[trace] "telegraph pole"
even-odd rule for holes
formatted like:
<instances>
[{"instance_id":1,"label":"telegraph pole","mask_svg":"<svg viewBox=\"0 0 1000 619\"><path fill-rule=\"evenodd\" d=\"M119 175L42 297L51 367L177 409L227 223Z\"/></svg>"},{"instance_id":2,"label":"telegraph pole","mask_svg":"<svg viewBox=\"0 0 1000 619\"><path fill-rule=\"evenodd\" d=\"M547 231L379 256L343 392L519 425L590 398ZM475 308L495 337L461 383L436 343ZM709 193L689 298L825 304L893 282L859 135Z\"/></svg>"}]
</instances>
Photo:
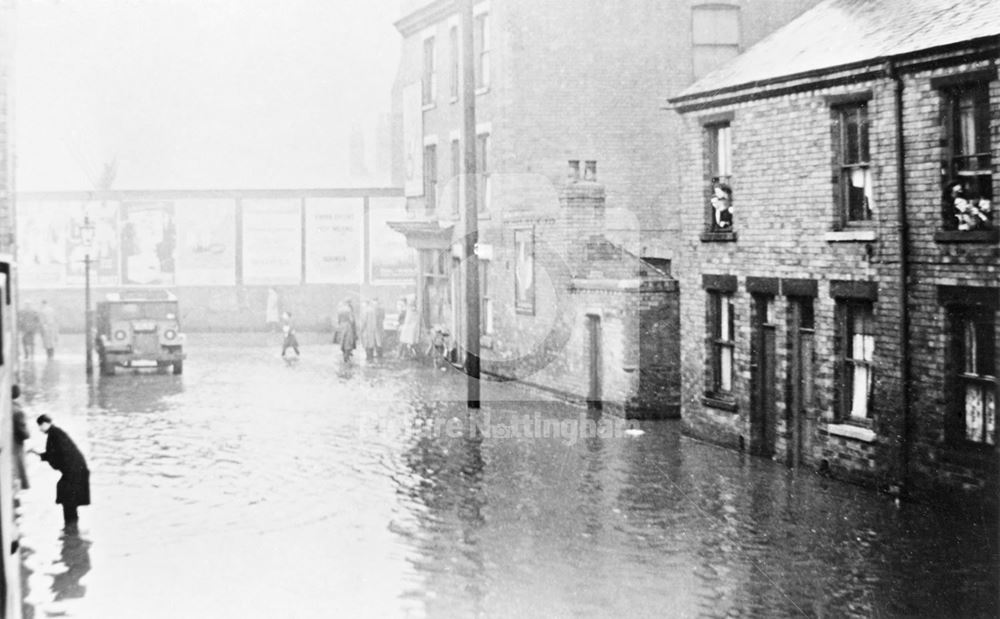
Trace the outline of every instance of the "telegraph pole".
<instances>
[{"instance_id":1,"label":"telegraph pole","mask_svg":"<svg viewBox=\"0 0 1000 619\"><path fill-rule=\"evenodd\" d=\"M462 139L464 146L464 158L463 175L465 190L463 267L465 271L466 345L467 404L470 409L480 409L480 290L478 257L476 253L478 242L478 218L476 149L477 145L475 103L476 97L473 0L457 0L461 17L463 122Z\"/></svg>"}]
</instances>

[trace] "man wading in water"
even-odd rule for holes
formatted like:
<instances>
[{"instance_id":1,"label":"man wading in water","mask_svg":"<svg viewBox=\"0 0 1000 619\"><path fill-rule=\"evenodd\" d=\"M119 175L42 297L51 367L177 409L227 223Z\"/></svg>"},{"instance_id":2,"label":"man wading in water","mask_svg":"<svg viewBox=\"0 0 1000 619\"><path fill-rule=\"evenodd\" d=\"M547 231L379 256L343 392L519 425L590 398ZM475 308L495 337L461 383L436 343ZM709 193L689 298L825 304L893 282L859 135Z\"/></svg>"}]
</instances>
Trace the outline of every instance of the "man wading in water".
<instances>
[{"instance_id":1,"label":"man wading in water","mask_svg":"<svg viewBox=\"0 0 1000 619\"><path fill-rule=\"evenodd\" d=\"M39 429L47 435L45 453L40 453L33 449L29 451L37 454L62 474L56 486L56 503L62 505L65 525L66 529L76 529L78 521L77 506L90 505L89 470L83 455L65 431L53 425L50 416L42 414L37 419Z\"/></svg>"}]
</instances>

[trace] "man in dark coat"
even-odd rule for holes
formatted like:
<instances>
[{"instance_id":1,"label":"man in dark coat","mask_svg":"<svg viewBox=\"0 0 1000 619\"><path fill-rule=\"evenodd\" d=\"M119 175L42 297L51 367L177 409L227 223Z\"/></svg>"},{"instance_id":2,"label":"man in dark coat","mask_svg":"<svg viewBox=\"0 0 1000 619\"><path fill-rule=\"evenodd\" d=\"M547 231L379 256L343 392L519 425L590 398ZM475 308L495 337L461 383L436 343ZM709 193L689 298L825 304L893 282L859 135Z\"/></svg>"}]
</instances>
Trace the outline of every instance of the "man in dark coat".
<instances>
[{"instance_id":1,"label":"man in dark coat","mask_svg":"<svg viewBox=\"0 0 1000 619\"><path fill-rule=\"evenodd\" d=\"M75 527L78 521L77 506L90 505L89 470L83 455L65 431L53 425L50 418L43 414L38 417L37 421L40 431L47 435L45 452L38 455L62 474L57 484L56 503L62 505L65 524L67 528Z\"/></svg>"}]
</instances>

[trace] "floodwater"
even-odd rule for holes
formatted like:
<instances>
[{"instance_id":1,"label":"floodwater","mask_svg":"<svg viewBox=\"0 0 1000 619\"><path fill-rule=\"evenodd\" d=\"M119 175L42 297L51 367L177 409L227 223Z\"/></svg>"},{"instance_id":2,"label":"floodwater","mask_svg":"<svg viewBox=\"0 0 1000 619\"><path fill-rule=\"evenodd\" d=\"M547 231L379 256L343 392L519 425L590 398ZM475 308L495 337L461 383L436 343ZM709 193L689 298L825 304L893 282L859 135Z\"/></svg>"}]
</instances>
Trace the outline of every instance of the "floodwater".
<instances>
[{"instance_id":1,"label":"floodwater","mask_svg":"<svg viewBox=\"0 0 1000 619\"><path fill-rule=\"evenodd\" d=\"M92 618L543 617L995 617L998 613L997 523L973 508L962 513L894 502L873 492L682 437L677 422L644 422L640 434L609 423L588 424L582 410L512 384L485 383L483 412L467 418L463 376L393 360L344 366L326 338L304 339L302 360L286 365L269 336L191 336L184 376L132 372L85 381L80 346L65 347L52 362L39 358L23 372L27 414L47 413L76 440L91 464L93 506L82 508L79 535L63 534L54 495L55 473L29 455L30 489L20 496L27 616Z\"/></svg>"}]
</instances>

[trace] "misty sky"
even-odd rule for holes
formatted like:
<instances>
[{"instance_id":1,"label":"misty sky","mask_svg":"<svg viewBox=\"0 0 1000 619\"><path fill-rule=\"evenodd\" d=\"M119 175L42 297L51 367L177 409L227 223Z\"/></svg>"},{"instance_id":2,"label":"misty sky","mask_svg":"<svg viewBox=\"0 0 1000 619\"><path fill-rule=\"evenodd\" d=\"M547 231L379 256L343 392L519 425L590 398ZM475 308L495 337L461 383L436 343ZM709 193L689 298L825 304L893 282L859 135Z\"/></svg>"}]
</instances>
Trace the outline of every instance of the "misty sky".
<instances>
[{"instance_id":1,"label":"misty sky","mask_svg":"<svg viewBox=\"0 0 1000 619\"><path fill-rule=\"evenodd\" d=\"M353 124L372 132L379 114L388 112L391 85L398 65L399 36L391 24L398 16L398 0L20 0L17 7L15 113L18 191L93 189L104 163L116 157L119 165L114 189L257 188L329 187L348 184L347 142Z\"/></svg>"}]
</instances>

